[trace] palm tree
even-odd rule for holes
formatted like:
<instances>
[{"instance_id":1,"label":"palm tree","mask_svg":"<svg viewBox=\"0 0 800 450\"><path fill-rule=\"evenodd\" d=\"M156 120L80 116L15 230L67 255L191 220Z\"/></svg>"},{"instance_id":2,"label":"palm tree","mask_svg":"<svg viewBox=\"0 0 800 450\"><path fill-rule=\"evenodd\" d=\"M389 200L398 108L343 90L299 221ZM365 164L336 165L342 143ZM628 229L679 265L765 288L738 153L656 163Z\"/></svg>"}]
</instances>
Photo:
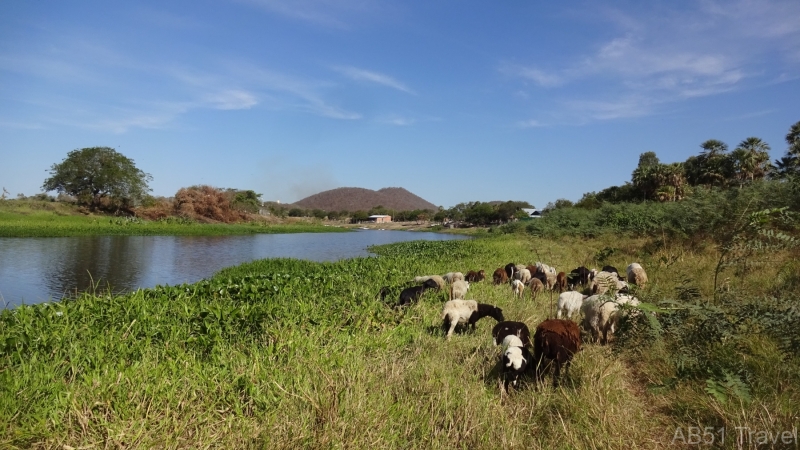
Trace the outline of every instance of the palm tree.
<instances>
[{"instance_id":1,"label":"palm tree","mask_svg":"<svg viewBox=\"0 0 800 450\"><path fill-rule=\"evenodd\" d=\"M755 137L749 137L741 142L737 148L732 154L735 166L736 175L740 182L740 186L745 181L751 181L763 178L766 174L770 167L769 160L769 153L770 148L768 144L759 138Z\"/></svg>"},{"instance_id":2,"label":"palm tree","mask_svg":"<svg viewBox=\"0 0 800 450\"><path fill-rule=\"evenodd\" d=\"M775 164L770 171L770 175L775 178L784 178L792 176L800 175L800 121L791 126L789 133L786 136L786 141L789 146L787 150L786 155L779 160L775 160Z\"/></svg>"},{"instance_id":3,"label":"palm tree","mask_svg":"<svg viewBox=\"0 0 800 450\"><path fill-rule=\"evenodd\" d=\"M704 184L711 186L726 186L731 171L729 155L727 153L728 145L721 141L713 139L703 142L701 145L702 150L699 156L699 163L700 177Z\"/></svg>"}]
</instances>

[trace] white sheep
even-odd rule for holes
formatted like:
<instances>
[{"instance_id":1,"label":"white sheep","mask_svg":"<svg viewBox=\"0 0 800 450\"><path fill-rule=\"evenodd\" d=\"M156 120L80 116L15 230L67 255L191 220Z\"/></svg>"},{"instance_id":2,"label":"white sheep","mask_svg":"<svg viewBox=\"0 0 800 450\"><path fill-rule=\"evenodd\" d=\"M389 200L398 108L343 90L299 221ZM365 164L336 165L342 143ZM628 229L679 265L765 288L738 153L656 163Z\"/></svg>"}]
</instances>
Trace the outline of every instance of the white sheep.
<instances>
[{"instance_id":1,"label":"white sheep","mask_svg":"<svg viewBox=\"0 0 800 450\"><path fill-rule=\"evenodd\" d=\"M560 294L558 298L557 307L557 318L561 319L563 314L566 318L570 318L581 309L583 302L588 296L582 294L576 291L568 291Z\"/></svg>"},{"instance_id":2,"label":"white sheep","mask_svg":"<svg viewBox=\"0 0 800 450\"><path fill-rule=\"evenodd\" d=\"M452 283L450 289L450 300L459 299L464 299L466 294L469 289L469 282L461 280L457 280Z\"/></svg>"},{"instance_id":3,"label":"white sheep","mask_svg":"<svg viewBox=\"0 0 800 450\"><path fill-rule=\"evenodd\" d=\"M521 298L524 296L525 284L521 281L517 279L514 279L510 281L511 288L516 298Z\"/></svg>"},{"instance_id":4,"label":"white sheep","mask_svg":"<svg viewBox=\"0 0 800 450\"><path fill-rule=\"evenodd\" d=\"M537 270L541 272L545 275L547 283L547 288L552 290L556 283L557 277L557 270L553 267L541 262L536 262Z\"/></svg>"},{"instance_id":5,"label":"white sheep","mask_svg":"<svg viewBox=\"0 0 800 450\"><path fill-rule=\"evenodd\" d=\"M515 271L514 275L514 279L519 280L524 284L528 284L530 282L531 278L532 277L530 272L527 268L523 268L516 271Z\"/></svg>"},{"instance_id":6,"label":"white sheep","mask_svg":"<svg viewBox=\"0 0 800 450\"><path fill-rule=\"evenodd\" d=\"M638 263L632 263L626 268L627 278L628 282L635 284L640 288L644 288L648 280L647 275L645 271L642 266Z\"/></svg>"},{"instance_id":7,"label":"white sheep","mask_svg":"<svg viewBox=\"0 0 800 450\"><path fill-rule=\"evenodd\" d=\"M452 284L453 282L461 280L462 282L465 279L463 273L459 272L449 272L445 274L442 277L446 282Z\"/></svg>"},{"instance_id":8,"label":"white sheep","mask_svg":"<svg viewBox=\"0 0 800 450\"><path fill-rule=\"evenodd\" d=\"M617 295L614 300L605 302L600 306L599 313L599 318L598 322L599 330L602 334L602 343L608 343L608 333L614 334L619 327L620 313L620 305L627 304L634 306L638 305L640 301L636 298L628 295Z\"/></svg>"},{"instance_id":9,"label":"white sheep","mask_svg":"<svg viewBox=\"0 0 800 450\"><path fill-rule=\"evenodd\" d=\"M626 295L618 295L614 297L597 295L594 295L584 300L581 309L584 315L582 326L586 330L591 334L594 341L599 341L602 334L601 343L606 343L609 331L612 335L618 327L619 317L619 306L623 304L639 305L639 300L634 297Z\"/></svg>"},{"instance_id":10,"label":"white sheep","mask_svg":"<svg viewBox=\"0 0 800 450\"><path fill-rule=\"evenodd\" d=\"M618 282L619 280L616 273L601 271L596 274L591 280L590 287L592 294L601 295L605 294L610 289L619 290Z\"/></svg>"},{"instance_id":11,"label":"white sheep","mask_svg":"<svg viewBox=\"0 0 800 450\"><path fill-rule=\"evenodd\" d=\"M449 340L457 325L460 324L468 324L472 326L473 330L476 328L476 322L482 318L488 316L492 317L499 322L504 321L502 310L492 305L478 303L474 300L449 300L444 306L442 316L442 325L443 329L448 329L447 338Z\"/></svg>"},{"instance_id":12,"label":"white sheep","mask_svg":"<svg viewBox=\"0 0 800 450\"><path fill-rule=\"evenodd\" d=\"M522 340L516 335L507 335L503 340L501 344L501 348L504 353L509 347L524 347Z\"/></svg>"},{"instance_id":13,"label":"white sheep","mask_svg":"<svg viewBox=\"0 0 800 450\"><path fill-rule=\"evenodd\" d=\"M477 301L473 300L450 300L445 303L442 314L443 328L448 328L447 337L448 341L459 323L464 324L468 323L472 313L477 311L478 307Z\"/></svg>"},{"instance_id":14,"label":"white sheep","mask_svg":"<svg viewBox=\"0 0 800 450\"><path fill-rule=\"evenodd\" d=\"M428 280L434 280L440 290L445 287L445 281L441 276L437 275L430 275L428 276L418 276L413 279L415 283L419 284L423 283Z\"/></svg>"}]
</instances>

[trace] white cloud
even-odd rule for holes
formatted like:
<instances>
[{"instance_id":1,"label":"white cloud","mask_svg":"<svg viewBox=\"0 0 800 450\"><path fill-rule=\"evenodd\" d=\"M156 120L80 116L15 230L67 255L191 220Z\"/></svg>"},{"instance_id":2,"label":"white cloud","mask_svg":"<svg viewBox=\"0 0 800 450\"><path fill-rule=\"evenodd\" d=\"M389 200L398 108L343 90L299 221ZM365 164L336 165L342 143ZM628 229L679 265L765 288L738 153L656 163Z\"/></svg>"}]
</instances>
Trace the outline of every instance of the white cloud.
<instances>
[{"instance_id":1,"label":"white cloud","mask_svg":"<svg viewBox=\"0 0 800 450\"><path fill-rule=\"evenodd\" d=\"M411 94L416 95L414 91L401 82L390 76L376 72L369 71L349 66L338 66L333 69L356 81L365 81L381 85Z\"/></svg>"},{"instance_id":2,"label":"white cloud","mask_svg":"<svg viewBox=\"0 0 800 450\"><path fill-rule=\"evenodd\" d=\"M499 72L533 83L553 98L551 116L570 116L577 120L605 120L640 116L659 113L669 104L692 98L703 97L747 88L756 84L786 80L786 73L797 72L800 61L800 2L739 0L735 2L704 1L689 10L655 10L649 7L633 13L599 7L587 12L587 16L605 18L619 29L616 36L597 44L593 50L582 56L577 55L560 67L545 68L538 65L500 65Z\"/></svg>"},{"instance_id":3,"label":"white cloud","mask_svg":"<svg viewBox=\"0 0 800 450\"><path fill-rule=\"evenodd\" d=\"M520 128L531 128L544 127L545 125L541 122L538 120L532 119L528 119L530 120L520 121L516 123L516 126Z\"/></svg>"},{"instance_id":4,"label":"white cloud","mask_svg":"<svg viewBox=\"0 0 800 450\"><path fill-rule=\"evenodd\" d=\"M391 7L384 2L365 0L293 0L289 1L279 0L238 0L239 2L251 5L270 13L279 15L292 20L304 22L329 28L348 29L354 21L363 21L366 16L373 23L380 10Z\"/></svg>"},{"instance_id":5,"label":"white cloud","mask_svg":"<svg viewBox=\"0 0 800 450\"><path fill-rule=\"evenodd\" d=\"M228 110L249 109L259 103L258 102L255 96L249 92L233 89L224 91L208 96L207 100L214 108L222 110Z\"/></svg>"}]
</instances>

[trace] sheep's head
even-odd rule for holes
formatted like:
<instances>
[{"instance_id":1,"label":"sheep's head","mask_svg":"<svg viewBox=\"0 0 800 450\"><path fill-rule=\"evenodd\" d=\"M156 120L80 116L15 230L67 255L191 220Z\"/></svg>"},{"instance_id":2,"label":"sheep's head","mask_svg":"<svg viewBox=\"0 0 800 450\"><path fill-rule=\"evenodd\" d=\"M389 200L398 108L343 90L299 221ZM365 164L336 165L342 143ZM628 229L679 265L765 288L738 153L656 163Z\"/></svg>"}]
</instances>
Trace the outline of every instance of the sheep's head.
<instances>
[{"instance_id":1,"label":"sheep's head","mask_svg":"<svg viewBox=\"0 0 800 450\"><path fill-rule=\"evenodd\" d=\"M427 279L422 285L424 289L438 289L438 284L432 279Z\"/></svg>"},{"instance_id":2,"label":"sheep's head","mask_svg":"<svg viewBox=\"0 0 800 450\"><path fill-rule=\"evenodd\" d=\"M490 314L490 316L494 318L496 321L500 322L505 321L502 311L502 309L498 307L494 307Z\"/></svg>"}]
</instances>

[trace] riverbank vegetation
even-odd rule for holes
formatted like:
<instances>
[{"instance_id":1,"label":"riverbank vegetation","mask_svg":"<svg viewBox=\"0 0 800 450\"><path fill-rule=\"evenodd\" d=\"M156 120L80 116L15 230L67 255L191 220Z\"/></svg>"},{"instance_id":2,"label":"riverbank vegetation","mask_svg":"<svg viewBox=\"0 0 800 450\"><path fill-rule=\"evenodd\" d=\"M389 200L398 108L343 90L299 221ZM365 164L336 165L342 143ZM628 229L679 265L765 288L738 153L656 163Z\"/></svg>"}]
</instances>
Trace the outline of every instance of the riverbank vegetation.
<instances>
[{"instance_id":1,"label":"riverbank vegetation","mask_svg":"<svg viewBox=\"0 0 800 450\"><path fill-rule=\"evenodd\" d=\"M280 221L253 215L247 220L231 223L202 220L179 216L165 216L153 219L146 219L135 216L123 216L89 212L72 203L37 199L17 199L0 201L0 237L51 237L105 235L228 235L266 233L326 232L346 231L344 228L324 225L318 221L288 220Z\"/></svg>"},{"instance_id":2,"label":"riverbank vegetation","mask_svg":"<svg viewBox=\"0 0 800 450\"><path fill-rule=\"evenodd\" d=\"M589 238L572 236L544 239L524 233L494 233L493 237L464 241L400 243L374 249L380 256L325 264L283 259L259 261L224 270L209 280L194 284L141 290L123 297L96 293L58 303L20 307L0 313L0 446L14 448L98 447L353 448L662 448L672 442L680 426L685 436L690 426L727 428L725 447L734 446L735 426L778 432L796 427L800 402L799 305L796 294L800 284L797 248L788 245L748 261L738 260L721 268L724 285L714 286L721 254L715 245L686 245L680 240L605 234ZM499 391L498 349L490 344L491 319L479 321L477 331L458 334L447 343L440 328L444 293L428 292L418 304L398 310L376 298L380 286L402 287L415 275L484 268L488 272L509 262L545 261L563 270L585 265L643 263L651 280L646 290L636 293L644 302L642 320L626 322L612 345L585 344L560 388L531 383L505 397ZM516 301L508 286L473 283L468 297L500 306L508 320L523 320L532 327L552 314L553 295Z\"/></svg>"}]
</instances>

